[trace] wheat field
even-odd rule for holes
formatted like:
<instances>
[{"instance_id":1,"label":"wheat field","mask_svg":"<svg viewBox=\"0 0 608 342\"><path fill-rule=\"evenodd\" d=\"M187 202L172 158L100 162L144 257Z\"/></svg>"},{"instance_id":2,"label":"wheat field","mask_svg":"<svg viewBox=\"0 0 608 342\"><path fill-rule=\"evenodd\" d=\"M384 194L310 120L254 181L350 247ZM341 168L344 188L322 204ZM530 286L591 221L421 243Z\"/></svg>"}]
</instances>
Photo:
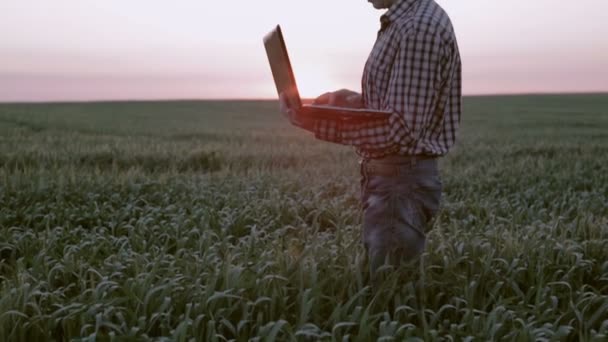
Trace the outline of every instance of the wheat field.
<instances>
[{"instance_id":1,"label":"wheat field","mask_svg":"<svg viewBox=\"0 0 608 342\"><path fill-rule=\"evenodd\" d=\"M608 337L608 94L466 97L458 145L440 163L444 192L441 210L429 233L428 249L418 263L388 271L387 281L372 289L364 265L365 253L360 241L360 223L358 159L352 148L320 142L285 122L273 101L211 101L21 104L0 104L0 341L137 340L178 341L564 341L606 341Z\"/></svg>"}]
</instances>

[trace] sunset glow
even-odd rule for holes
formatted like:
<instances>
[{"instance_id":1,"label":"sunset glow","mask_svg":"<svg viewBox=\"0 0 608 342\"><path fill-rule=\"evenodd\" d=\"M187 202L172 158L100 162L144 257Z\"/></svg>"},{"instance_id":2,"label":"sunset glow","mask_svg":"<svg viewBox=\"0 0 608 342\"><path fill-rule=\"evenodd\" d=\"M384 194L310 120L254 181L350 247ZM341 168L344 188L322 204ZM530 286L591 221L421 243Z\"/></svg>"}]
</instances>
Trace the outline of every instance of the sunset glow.
<instances>
[{"instance_id":1,"label":"sunset glow","mask_svg":"<svg viewBox=\"0 0 608 342\"><path fill-rule=\"evenodd\" d=\"M30 0L5 0L0 3L0 101L90 100L101 99L269 98L276 96L261 38L278 23L282 24L299 87L303 96L314 97L326 91L342 88L359 89L361 71L374 42L381 11L374 10L366 0L318 0L296 1L274 0L259 1L239 0L220 2L187 0L172 2L158 0L100 1L59 0L50 2ZM437 0L451 16L457 31L464 67L464 90L466 94L608 91L608 27L605 23L608 2L604 0L557 1L551 0L514 0L507 2L480 0Z\"/></svg>"}]
</instances>

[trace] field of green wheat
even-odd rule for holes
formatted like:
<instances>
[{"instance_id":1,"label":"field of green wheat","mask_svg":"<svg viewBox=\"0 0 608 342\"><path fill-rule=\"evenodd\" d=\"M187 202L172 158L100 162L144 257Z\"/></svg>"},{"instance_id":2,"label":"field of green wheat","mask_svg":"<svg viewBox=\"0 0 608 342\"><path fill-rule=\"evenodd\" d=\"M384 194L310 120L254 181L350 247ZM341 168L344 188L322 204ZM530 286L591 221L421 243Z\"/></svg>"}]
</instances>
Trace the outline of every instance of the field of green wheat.
<instances>
[{"instance_id":1,"label":"field of green wheat","mask_svg":"<svg viewBox=\"0 0 608 342\"><path fill-rule=\"evenodd\" d=\"M136 340L187 341L604 341L608 338L608 95L466 97L458 146L440 161L444 191L442 208L429 233L428 249L418 263L387 271L387 280L372 288L364 266L365 253L360 241L360 223L358 158L351 148L323 143L289 125L277 112L277 102L146 102L59 104L0 104L0 341Z\"/></svg>"}]
</instances>

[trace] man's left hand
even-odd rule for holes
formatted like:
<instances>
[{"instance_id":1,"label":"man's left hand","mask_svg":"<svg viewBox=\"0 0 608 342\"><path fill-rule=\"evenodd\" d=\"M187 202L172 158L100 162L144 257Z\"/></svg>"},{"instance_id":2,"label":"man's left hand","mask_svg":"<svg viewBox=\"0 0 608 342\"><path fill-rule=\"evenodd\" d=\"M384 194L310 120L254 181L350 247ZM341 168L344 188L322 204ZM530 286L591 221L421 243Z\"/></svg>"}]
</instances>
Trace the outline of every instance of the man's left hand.
<instances>
[{"instance_id":1,"label":"man's left hand","mask_svg":"<svg viewBox=\"0 0 608 342\"><path fill-rule=\"evenodd\" d=\"M322 95L315 99L314 104L321 105L326 105L342 107L353 108L363 108L363 100L361 94L347 89L342 89L334 92L329 92Z\"/></svg>"},{"instance_id":2,"label":"man's left hand","mask_svg":"<svg viewBox=\"0 0 608 342\"><path fill-rule=\"evenodd\" d=\"M284 93L281 93L279 98L280 106L280 112L295 126L308 130L312 130L315 124L314 119L305 116L302 112L295 109L290 108L287 97Z\"/></svg>"}]
</instances>

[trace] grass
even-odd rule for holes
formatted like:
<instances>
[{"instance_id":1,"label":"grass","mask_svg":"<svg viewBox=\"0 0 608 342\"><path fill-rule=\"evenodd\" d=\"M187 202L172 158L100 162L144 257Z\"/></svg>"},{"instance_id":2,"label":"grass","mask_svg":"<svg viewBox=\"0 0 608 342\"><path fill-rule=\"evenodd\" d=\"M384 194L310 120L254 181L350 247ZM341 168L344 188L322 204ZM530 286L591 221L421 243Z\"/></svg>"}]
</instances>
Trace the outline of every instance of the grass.
<instances>
[{"instance_id":1,"label":"grass","mask_svg":"<svg viewBox=\"0 0 608 342\"><path fill-rule=\"evenodd\" d=\"M389 280L372 291L363 265L364 251L360 243L360 218L357 158L351 148L321 143L290 126L279 116L275 102L154 102L69 104L0 104L0 341L117 339L124 338L187 341L356 340L565 340L602 341L608 334L608 95L578 95L486 97L467 98L458 146L440 162L445 192L441 211L430 233L427 251L418 264L389 271Z\"/></svg>"}]
</instances>

